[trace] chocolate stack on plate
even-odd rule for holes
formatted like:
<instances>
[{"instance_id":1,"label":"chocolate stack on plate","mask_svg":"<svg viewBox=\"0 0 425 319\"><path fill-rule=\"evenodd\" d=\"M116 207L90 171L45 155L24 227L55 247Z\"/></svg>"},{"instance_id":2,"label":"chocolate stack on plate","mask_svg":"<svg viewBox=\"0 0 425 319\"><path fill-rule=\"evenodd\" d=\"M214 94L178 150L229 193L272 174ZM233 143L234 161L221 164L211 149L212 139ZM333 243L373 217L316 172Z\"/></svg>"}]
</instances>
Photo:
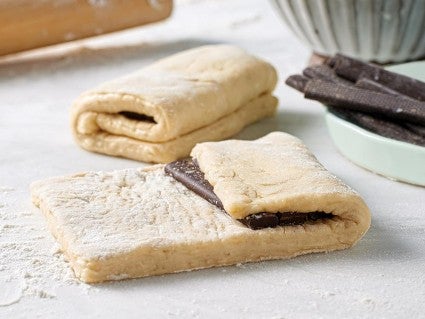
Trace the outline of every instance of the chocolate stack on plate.
<instances>
[{"instance_id":1,"label":"chocolate stack on plate","mask_svg":"<svg viewBox=\"0 0 425 319\"><path fill-rule=\"evenodd\" d=\"M342 118L370 131L386 137L418 145L425 146L425 83L412 78L388 71L376 65L360 61L337 53L334 57L328 59L321 65L310 66L303 70L303 74L292 75L286 80L286 84L304 93L306 98L316 100L327 105L329 111L335 115Z\"/></svg>"}]
</instances>

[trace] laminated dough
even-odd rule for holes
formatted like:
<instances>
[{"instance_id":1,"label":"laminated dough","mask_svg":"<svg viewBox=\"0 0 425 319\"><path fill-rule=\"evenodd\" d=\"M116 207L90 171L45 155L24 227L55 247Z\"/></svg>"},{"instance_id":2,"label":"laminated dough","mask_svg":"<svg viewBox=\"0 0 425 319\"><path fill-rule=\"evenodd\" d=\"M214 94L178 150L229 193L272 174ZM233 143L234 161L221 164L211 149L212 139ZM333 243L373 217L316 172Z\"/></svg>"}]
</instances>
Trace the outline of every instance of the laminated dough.
<instances>
[{"instance_id":1,"label":"laminated dough","mask_svg":"<svg viewBox=\"0 0 425 319\"><path fill-rule=\"evenodd\" d=\"M277 73L271 65L255 57L236 47L227 45L209 45L185 51L161 60L134 73L101 85L97 88L84 93L75 101L71 113L72 130L78 144L86 150L148 162L163 163L188 156L194 145L199 142L221 140L232 136L248 125L264 117L273 115L277 106L277 99L271 94L277 82Z\"/></svg>"},{"instance_id":2,"label":"laminated dough","mask_svg":"<svg viewBox=\"0 0 425 319\"><path fill-rule=\"evenodd\" d=\"M370 215L368 208L358 193L324 168L301 140L289 134L281 132L274 132L254 141L231 140L213 143L209 142L199 144L192 150L191 155L197 162L206 179L213 187L214 192L220 200L226 212L236 219L241 219L249 215L263 212L270 213L295 212L299 213L318 212L331 213L342 220L351 220L357 224L357 229L363 232L369 227Z\"/></svg>"},{"instance_id":3,"label":"laminated dough","mask_svg":"<svg viewBox=\"0 0 425 319\"><path fill-rule=\"evenodd\" d=\"M304 208L317 209L317 205L309 202L320 201L320 208L335 214L333 218L307 222L301 225L252 230L188 189L173 178L165 174L163 164L143 169L132 169L109 172L93 172L35 182L31 187L32 200L44 213L51 231L59 243L77 277L89 283L164 274L254 261L287 258L314 252L325 252L347 248L355 244L368 229L370 221L369 210L357 194L328 173L318 164L308 163L305 172L298 171L288 175L288 179L299 178L300 185L290 182L297 190L281 200L299 207L291 199L296 197L304 203ZM290 144L287 148L289 166L304 165L306 158L297 156L306 152L304 147L288 137ZM247 147L263 142L265 151L270 151L270 145L281 142L281 136L272 134L260 141L248 142ZM261 165L250 171L258 175L263 169L263 164L255 159L254 163ZM324 178L322 183L316 183L314 178L303 177L303 175L316 175ZM287 192L288 188L275 186L274 192ZM314 191L307 183L313 181L318 190ZM270 184L274 184L277 179L269 179ZM309 154L308 161L316 161ZM262 182L266 188L268 182ZM240 178L233 173L233 178ZM258 196L250 197L259 200ZM222 154L226 154L225 146ZM208 143L208 147L215 145Z\"/></svg>"}]
</instances>

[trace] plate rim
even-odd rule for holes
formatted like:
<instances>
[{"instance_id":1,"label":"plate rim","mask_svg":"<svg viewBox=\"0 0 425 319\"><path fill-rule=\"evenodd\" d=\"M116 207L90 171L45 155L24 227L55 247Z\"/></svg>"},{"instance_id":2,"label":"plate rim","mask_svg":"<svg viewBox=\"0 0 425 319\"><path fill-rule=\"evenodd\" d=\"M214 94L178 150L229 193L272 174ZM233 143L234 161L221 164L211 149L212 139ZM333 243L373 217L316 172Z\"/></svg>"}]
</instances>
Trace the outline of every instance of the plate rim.
<instances>
[{"instance_id":1,"label":"plate rim","mask_svg":"<svg viewBox=\"0 0 425 319\"><path fill-rule=\"evenodd\" d=\"M382 143L397 145L399 147L406 148L410 148L416 151L423 152L425 156L425 146L421 146L406 142L386 137L373 132L367 130L355 124L341 118L337 116L330 112L326 109L325 117L329 117L332 119L340 122L351 129L357 131L357 133L361 134L370 138L374 139L379 142Z\"/></svg>"},{"instance_id":2,"label":"plate rim","mask_svg":"<svg viewBox=\"0 0 425 319\"><path fill-rule=\"evenodd\" d=\"M400 154L404 166L417 165L417 159L419 156L419 163L423 159L425 164L425 147L379 135L351 122L337 116L326 109L324 114L328 133L333 143L343 156L357 165L365 169L390 179L419 186L425 186L425 178L421 178L420 174L416 174L419 176L413 176L408 169L399 168L399 170L389 167L379 167L375 161L388 155L400 152L405 154ZM363 147L368 147L379 146L379 148L386 148L387 152L368 152L369 156L364 158L352 152L341 144L341 140L334 134L336 130L343 130L348 134L355 135L360 139L360 143L364 143ZM390 66L386 69L409 76L412 76L411 72L402 69L404 66L419 65L425 69L425 61L416 61ZM392 167L396 167L397 163L393 163ZM415 79L419 76L413 76Z\"/></svg>"},{"instance_id":3,"label":"plate rim","mask_svg":"<svg viewBox=\"0 0 425 319\"><path fill-rule=\"evenodd\" d=\"M374 173L385 177L391 180L402 182L417 186L425 187L425 174L421 174L421 170L417 165L423 161L425 164L425 147L423 147L400 141L390 139L368 131L344 120L329 112L325 112L325 117L328 133L333 143L342 156L362 168ZM359 153L358 146L354 150L344 143L342 141L348 138L354 138L354 143L367 150L374 149L379 149L382 151L367 152ZM395 158L388 163L387 158ZM382 161L386 162L383 166L379 165ZM338 133L341 133L343 139L340 138ZM393 155L398 152L398 155Z\"/></svg>"}]
</instances>

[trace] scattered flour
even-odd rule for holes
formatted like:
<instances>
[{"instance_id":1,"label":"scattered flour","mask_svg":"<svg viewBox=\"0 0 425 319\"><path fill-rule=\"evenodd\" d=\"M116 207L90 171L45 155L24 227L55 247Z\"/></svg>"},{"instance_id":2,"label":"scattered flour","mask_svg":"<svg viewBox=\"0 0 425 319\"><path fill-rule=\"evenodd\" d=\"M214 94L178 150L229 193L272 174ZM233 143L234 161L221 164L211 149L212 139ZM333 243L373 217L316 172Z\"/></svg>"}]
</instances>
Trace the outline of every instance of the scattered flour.
<instances>
[{"instance_id":1,"label":"scattered flour","mask_svg":"<svg viewBox=\"0 0 425 319\"><path fill-rule=\"evenodd\" d=\"M0 210L0 307L6 307L17 303L24 298L52 299L56 297L56 290L63 286L75 285L81 287L81 291L87 294L91 286L77 282L68 264L54 240L49 234L42 217L37 210L31 211L15 212L7 210ZM11 189L2 187L2 191Z\"/></svg>"},{"instance_id":2,"label":"scattered flour","mask_svg":"<svg viewBox=\"0 0 425 319\"><path fill-rule=\"evenodd\" d=\"M0 294L0 307L8 306L19 302L22 297L23 293L24 283L22 280L16 280L9 276L0 277L0 287L1 285Z\"/></svg>"},{"instance_id":3,"label":"scattered flour","mask_svg":"<svg viewBox=\"0 0 425 319\"><path fill-rule=\"evenodd\" d=\"M249 16L246 16L240 19L233 21L229 24L229 27L232 29L243 27L247 26L245 25L253 24L260 21L262 18L261 14L257 13L255 13Z\"/></svg>"}]
</instances>

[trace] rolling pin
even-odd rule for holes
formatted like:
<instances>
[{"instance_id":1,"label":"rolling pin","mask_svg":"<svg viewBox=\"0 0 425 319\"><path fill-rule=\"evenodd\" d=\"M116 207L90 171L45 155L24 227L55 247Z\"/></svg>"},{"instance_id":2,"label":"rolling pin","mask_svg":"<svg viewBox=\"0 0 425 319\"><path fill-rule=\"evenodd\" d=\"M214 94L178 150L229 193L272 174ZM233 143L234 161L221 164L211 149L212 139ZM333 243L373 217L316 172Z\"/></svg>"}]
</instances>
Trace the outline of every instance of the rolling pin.
<instances>
[{"instance_id":1,"label":"rolling pin","mask_svg":"<svg viewBox=\"0 0 425 319\"><path fill-rule=\"evenodd\" d=\"M8 54L88 37L107 33L141 25L158 21L167 18L172 12L172 0L35 0L0 0L0 55Z\"/></svg>"}]
</instances>

